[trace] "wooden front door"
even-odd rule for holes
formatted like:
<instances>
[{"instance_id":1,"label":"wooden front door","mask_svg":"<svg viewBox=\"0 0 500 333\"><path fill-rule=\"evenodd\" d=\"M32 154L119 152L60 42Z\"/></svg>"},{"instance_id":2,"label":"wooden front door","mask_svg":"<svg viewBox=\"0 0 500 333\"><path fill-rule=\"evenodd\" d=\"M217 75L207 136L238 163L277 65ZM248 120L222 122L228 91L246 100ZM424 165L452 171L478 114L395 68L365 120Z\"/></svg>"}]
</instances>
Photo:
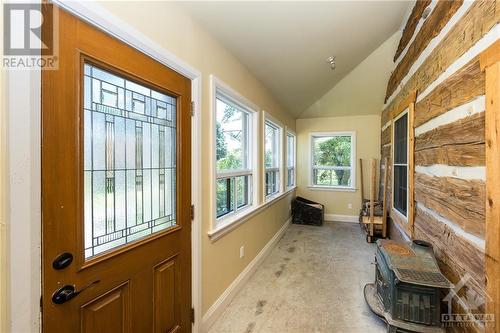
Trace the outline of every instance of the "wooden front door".
<instances>
[{"instance_id":1,"label":"wooden front door","mask_svg":"<svg viewBox=\"0 0 500 333\"><path fill-rule=\"evenodd\" d=\"M67 13L59 10L59 69L42 72L42 265L43 275L42 320L44 332L191 332L191 238L190 129L191 81L142 53Z\"/></svg>"}]
</instances>

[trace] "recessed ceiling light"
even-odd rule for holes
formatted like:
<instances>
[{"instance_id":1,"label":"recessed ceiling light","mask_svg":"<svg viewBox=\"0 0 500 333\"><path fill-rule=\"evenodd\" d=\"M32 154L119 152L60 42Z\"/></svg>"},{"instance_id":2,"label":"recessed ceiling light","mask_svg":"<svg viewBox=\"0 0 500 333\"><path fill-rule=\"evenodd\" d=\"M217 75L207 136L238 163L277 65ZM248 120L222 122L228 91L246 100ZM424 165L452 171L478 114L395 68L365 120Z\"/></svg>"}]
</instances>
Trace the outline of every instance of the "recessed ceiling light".
<instances>
[{"instance_id":1,"label":"recessed ceiling light","mask_svg":"<svg viewBox=\"0 0 500 333\"><path fill-rule=\"evenodd\" d=\"M328 60L326 60L329 65L331 70L335 70L336 66L336 62L335 61L336 57L335 56L331 56L326 59Z\"/></svg>"}]
</instances>

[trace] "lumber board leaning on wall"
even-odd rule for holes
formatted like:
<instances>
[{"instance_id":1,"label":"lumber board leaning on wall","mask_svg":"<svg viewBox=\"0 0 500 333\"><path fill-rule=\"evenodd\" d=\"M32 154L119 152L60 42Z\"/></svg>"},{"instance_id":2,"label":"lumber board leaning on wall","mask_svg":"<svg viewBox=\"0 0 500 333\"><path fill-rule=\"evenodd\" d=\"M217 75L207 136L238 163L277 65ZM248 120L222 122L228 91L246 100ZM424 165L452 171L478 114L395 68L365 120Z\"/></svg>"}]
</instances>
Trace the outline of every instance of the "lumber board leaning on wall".
<instances>
[{"instance_id":1,"label":"lumber board leaning on wall","mask_svg":"<svg viewBox=\"0 0 500 333\"><path fill-rule=\"evenodd\" d=\"M485 182L481 180L467 180L450 177L438 177L426 175L418 172L415 175L415 200L460 227L467 232L484 239L485 221Z\"/></svg>"},{"instance_id":2,"label":"lumber board leaning on wall","mask_svg":"<svg viewBox=\"0 0 500 333\"><path fill-rule=\"evenodd\" d=\"M463 4L463 0L456 0L452 1L442 0L438 0L436 6L427 19L426 19L409 48L407 52L391 74L387 88L385 101L395 91L398 84L408 73L411 67L429 44L431 40L437 36L452 17Z\"/></svg>"},{"instance_id":3,"label":"lumber board leaning on wall","mask_svg":"<svg viewBox=\"0 0 500 333\"><path fill-rule=\"evenodd\" d=\"M417 127L434 118L481 95L484 95L485 89L485 73L481 71L478 58L475 58L469 62L440 84L430 93L426 97L416 104L415 123Z\"/></svg>"},{"instance_id":4,"label":"lumber board leaning on wall","mask_svg":"<svg viewBox=\"0 0 500 333\"><path fill-rule=\"evenodd\" d=\"M399 42L398 47L393 60L395 62L402 52L406 47L412 38L414 34L416 28L420 20L425 9L431 4L432 0L417 0L415 4L404 28L402 36Z\"/></svg>"},{"instance_id":5,"label":"lumber board leaning on wall","mask_svg":"<svg viewBox=\"0 0 500 333\"><path fill-rule=\"evenodd\" d=\"M451 29L441 42L429 55L385 109L382 114L382 120L391 117L383 113L391 113L393 109L397 108L399 104L402 100L406 99L409 94L416 90L421 93L433 82L457 59L462 55L476 43L496 24L500 21L500 0L476 0L464 15Z\"/></svg>"}]
</instances>

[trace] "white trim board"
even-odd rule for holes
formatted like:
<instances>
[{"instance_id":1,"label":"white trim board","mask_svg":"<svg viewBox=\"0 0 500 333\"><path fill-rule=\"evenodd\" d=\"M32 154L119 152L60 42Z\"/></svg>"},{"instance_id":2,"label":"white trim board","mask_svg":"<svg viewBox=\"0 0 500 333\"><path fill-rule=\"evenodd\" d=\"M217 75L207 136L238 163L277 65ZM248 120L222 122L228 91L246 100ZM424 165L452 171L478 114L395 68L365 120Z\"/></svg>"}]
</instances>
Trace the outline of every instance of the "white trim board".
<instances>
[{"instance_id":1,"label":"white trim board","mask_svg":"<svg viewBox=\"0 0 500 333\"><path fill-rule=\"evenodd\" d=\"M202 327L201 332L208 332L215 322L220 317L227 307L238 293L244 286L248 280L263 262L270 253L281 238L291 223L291 217L290 217L255 257L219 297L208 310L203 317L202 322Z\"/></svg>"},{"instance_id":2,"label":"white trim board","mask_svg":"<svg viewBox=\"0 0 500 333\"><path fill-rule=\"evenodd\" d=\"M449 220L443 217L434 211L428 208L421 203L417 202L416 206L421 209L425 212L430 215L435 219L444 224L454 231L455 234L469 242L479 249L484 252L485 248L485 240L466 231L462 228Z\"/></svg>"},{"instance_id":3,"label":"white trim board","mask_svg":"<svg viewBox=\"0 0 500 333\"><path fill-rule=\"evenodd\" d=\"M448 177L457 178L465 180L481 180L486 181L486 167L484 166L469 167L451 166L439 164L435 164L430 166L415 166L415 173L419 173L424 174L429 176L440 177Z\"/></svg>"},{"instance_id":4,"label":"white trim board","mask_svg":"<svg viewBox=\"0 0 500 333\"><path fill-rule=\"evenodd\" d=\"M444 125L450 124L459 120L478 113L485 111L485 95L481 95L468 102L450 110L428 121L415 129L415 138L427 132Z\"/></svg>"},{"instance_id":5,"label":"white trim board","mask_svg":"<svg viewBox=\"0 0 500 333\"><path fill-rule=\"evenodd\" d=\"M359 216L353 215L332 214L331 214L324 214L324 218L325 222L342 222L355 223L359 223Z\"/></svg>"},{"instance_id":6,"label":"white trim board","mask_svg":"<svg viewBox=\"0 0 500 333\"><path fill-rule=\"evenodd\" d=\"M6 76L5 87L15 86L18 93L9 98L9 106L8 145L9 169L13 172L30 167L29 177L15 178L16 185L10 188L10 215L8 219L17 223L9 223L10 231L8 235L10 263L17 262L9 268L8 303L10 310L8 321L8 329L17 332L39 332L41 324L39 308L41 273L39 268L41 261L41 232L40 163L40 137L41 123L39 115L41 106L40 99L40 75L34 72L14 71ZM192 121L192 202L195 206L196 213L192 225L192 302L195 309L195 322L191 331L199 332L201 320L201 216L202 209L201 190L201 107L202 77L201 72L187 64L173 54L96 3L54 0L57 5L79 18L93 25L168 67L190 79L192 83L192 101L196 104ZM26 124L30 125L32 136L16 136L18 126L26 128ZM30 209L26 210L26 198L30 198ZM23 144L25 140L30 140L28 147ZM23 203L23 208L16 208L18 203ZM10 110L17 110L14 117ZM25 214L19 215L23 211L28 212L29 216ZM20 113L19 104L24 108ZM16 297L11 297L14 290Z\"/></svg>"}]
</instances>

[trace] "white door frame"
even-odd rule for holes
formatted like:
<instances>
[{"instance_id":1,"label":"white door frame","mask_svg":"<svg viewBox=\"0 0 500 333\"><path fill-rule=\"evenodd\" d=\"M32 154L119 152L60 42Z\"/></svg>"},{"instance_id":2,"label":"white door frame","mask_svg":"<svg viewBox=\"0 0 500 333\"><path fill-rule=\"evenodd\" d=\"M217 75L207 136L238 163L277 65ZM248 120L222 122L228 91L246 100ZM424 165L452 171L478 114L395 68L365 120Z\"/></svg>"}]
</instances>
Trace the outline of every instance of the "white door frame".
<instances>
[{"instance_id":1,"label":"white door frame","mask_svg":"<svg viewBox=\"0 0 500 333\"><path fill-rule=\"evenodd\" d=\"M39 301L41 296L41 156L41 78L40 71L13 71L6 74L4 92L7 97L6 106L8 113L8 167L9 177L8 190L9 224L7 229L8 235L8 261L7 304L9 309L7 329L17 332L36 332L41 330ZM201 197L201 103L202 79L201 72L187 64L152 40L94 2L54 0L56 4L67 11L149 56L191 80L192 84L192 100L195 106L192 121L192 203L195 207L195 214L192 224L192 304L195 310L195 321L192 332L199 332L201 325L201 225L202 202Z\"/></svg>"}]
</instances>

